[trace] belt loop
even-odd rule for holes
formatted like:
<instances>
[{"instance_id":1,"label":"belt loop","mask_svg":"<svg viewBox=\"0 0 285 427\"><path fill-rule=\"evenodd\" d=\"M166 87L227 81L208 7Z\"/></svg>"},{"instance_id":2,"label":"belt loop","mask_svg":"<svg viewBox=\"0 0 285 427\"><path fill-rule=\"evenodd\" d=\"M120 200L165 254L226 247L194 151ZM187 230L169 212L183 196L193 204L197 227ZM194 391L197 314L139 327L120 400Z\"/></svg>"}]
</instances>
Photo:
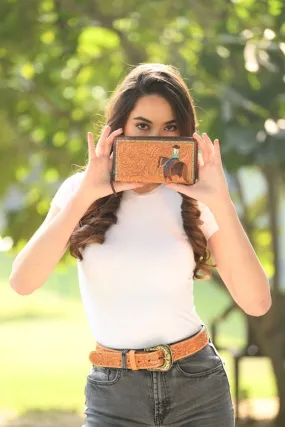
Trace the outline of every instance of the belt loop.
<instances>
[{"instance_id":1,"label":"belt loop","mask_svg":"<svg viewBox=\"0 0 285 427\"><path fill-rule=\"evenodd\" d=\"M128 370L127 367L127 361L126 354L129 350L130 349L125 349L123 350L122 351L122 369L123 371L127 371Z\"/></svg>"},{"instance_id":2,"label":"belt loop","mask_svg":"<svg viewBox=\"0 0 285 427\"><path fill-rule=\"evenodd\" d=\"M136 365L135 354L136 350L130 350L130 361L131 369L137 371L135 370L139 370L139 369Z\"/></svg>"}]
</instances>

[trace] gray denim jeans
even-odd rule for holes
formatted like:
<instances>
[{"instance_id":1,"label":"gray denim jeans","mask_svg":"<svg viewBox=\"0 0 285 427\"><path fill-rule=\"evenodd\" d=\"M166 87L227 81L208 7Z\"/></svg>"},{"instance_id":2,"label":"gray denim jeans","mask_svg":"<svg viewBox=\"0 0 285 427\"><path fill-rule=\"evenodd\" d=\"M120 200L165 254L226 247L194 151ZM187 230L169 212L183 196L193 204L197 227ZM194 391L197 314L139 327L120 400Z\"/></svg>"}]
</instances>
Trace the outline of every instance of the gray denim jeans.
<instances>
[{"instance_id":1,"label":"gray denim jeans","mask_svg":"<svg viewBox=\"0 0 285 427\"><path fill-rule=\"evenodd\" d=\"M85 427L152 427L161 426L184 427L235 427L234 410L227 373L224 367L224 363L210 338L206 347L194 354L175 362L168 372L140 370L136 371L126 369L97 367L93 365L88 374L85 389Z\"/></svg>"}]
</instances>

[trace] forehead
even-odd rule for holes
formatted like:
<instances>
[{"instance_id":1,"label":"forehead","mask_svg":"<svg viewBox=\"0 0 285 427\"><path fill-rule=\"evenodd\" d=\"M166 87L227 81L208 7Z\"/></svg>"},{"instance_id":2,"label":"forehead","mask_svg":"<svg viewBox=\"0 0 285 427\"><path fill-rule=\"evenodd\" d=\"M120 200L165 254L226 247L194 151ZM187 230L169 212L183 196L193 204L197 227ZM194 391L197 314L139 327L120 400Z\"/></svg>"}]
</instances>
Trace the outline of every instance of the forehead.
<instances>
[{"instance_id":1,"label":"forehead","mask_svg":"<svg viewBox=\"0 0 285 427\"><path fill-rule=\"evenodd\" d=\"M175 116L170 105L166 99L158 95L147 95L138 99L138 100L130 114L130 118L138 116L142 116L149 119L153 121L156 120L165 120L163 121L171 120L175 118Z\"/></svg>"}]
</instances>

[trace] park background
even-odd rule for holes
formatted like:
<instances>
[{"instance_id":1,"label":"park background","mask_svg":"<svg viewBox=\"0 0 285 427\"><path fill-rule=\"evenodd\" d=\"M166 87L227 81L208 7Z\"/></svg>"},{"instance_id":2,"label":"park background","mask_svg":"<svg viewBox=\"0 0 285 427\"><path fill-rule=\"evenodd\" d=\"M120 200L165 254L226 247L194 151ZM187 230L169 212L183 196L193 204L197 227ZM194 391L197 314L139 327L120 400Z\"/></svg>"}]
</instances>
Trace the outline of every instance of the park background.
<instances>
[{"instance_id":1,"label":"park background","mask_svg":"<svg viewBox=\"0 0 285 427\"><path fill-rule=\"evenodd\" d=\"M216 273L211 281L195 281L194 290L196 310L210 330L213 320L229 306L234 309L219 326L215 344L231 351L220 350L234 392L234 368L232 354L247 345L247 333L249 326L255 334L255 342L266 357L247 357L242 359L240 377L240 424L253 423L253 419L273 420L271 425L285 427L285 302L285 204L284 200L285 158L284 138L285 132L284 56L285 50L285 6L283 0L165 1L104 0L3 0L0 5L0 82L1 86L0 109L0 190L1 194L0 227L0 426L76 426L83 424L84 388L90 365L88 354L95 345L81 304L75 260L67 252L45 284L31 295L21 296L11 289L9 281L13 260L43 221L48 211L50 202L61 182L87 160L87 131L99 132L107 99L118 83L131 68L139 63L156 62L171 64L179 69L193 96L199 120L199 132L205 131L212 138L219 138L223 162L233 201L246 231L269 278L274 304L266 315L258 318L247 315L237 308Z\"/></svg>"}]
</instances>

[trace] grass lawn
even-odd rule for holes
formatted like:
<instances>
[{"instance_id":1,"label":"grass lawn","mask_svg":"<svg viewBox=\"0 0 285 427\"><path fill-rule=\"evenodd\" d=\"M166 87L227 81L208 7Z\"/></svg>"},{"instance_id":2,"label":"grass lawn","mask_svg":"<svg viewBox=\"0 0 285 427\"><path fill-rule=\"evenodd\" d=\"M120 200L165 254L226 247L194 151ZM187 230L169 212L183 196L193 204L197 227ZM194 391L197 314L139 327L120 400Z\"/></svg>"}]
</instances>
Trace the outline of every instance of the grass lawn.
<instances>
[{"instance_id":1,"label":"grass lawn","mask_svg":"<svg viewBox=\"0 0 285 427\"><path fill-rule=\"evenodd\" d=\"M8 280L12 259L2 254L0 258L0 352L1 356L0 373L1 383L0 408L7 408L17 412L35 409L56 409L77 411L82 414L84 409L84 390L86 377L91 366L87 355L94 347L94 341L80 300L76 266L71 264L66 271L55 271L45 285L33 294L25 296L18 295L10 288ZM271 397L277 395L269 361L265 359L247 359L242 361L241 378L241 387L248 392L249 397ZM209 328L211 320L230 300L227 294L208 282L196 282L194 289L197 313ZM242 316L237 313L231 316L228 321L219 331L219 343L235 346L242 345L244 338L244 326ZM226 353L221 352L221 356L225 360L232 390L234 390L232 358Z\"/></svg>"}]
</instances>

